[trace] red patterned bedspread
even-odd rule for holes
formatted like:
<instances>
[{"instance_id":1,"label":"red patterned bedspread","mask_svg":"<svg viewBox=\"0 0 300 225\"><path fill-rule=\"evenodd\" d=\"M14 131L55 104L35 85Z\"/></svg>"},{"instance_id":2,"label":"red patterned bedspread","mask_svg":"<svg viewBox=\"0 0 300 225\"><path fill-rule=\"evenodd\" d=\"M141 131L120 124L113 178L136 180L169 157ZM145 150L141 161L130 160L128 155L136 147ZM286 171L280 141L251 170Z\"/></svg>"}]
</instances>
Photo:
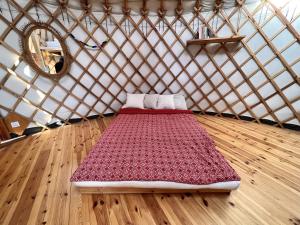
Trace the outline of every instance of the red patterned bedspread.
<instances>
[{"instance_id":1,"label":"red patterned bedspread","mask_svg":"<svg viewBox=\"0 0 300 225\"><path fill-rule=\"evenodd\" d=\"M168 181L191 184L208 184L217 182L232 181L237 181L241 179L215 147L214 143L207 133L200 125L190 111L182 110L153 110L123 109L108 128L107 128L98 142L93 148L85 159L71 177L71 181Z\"/></svg>"}]
</instances>

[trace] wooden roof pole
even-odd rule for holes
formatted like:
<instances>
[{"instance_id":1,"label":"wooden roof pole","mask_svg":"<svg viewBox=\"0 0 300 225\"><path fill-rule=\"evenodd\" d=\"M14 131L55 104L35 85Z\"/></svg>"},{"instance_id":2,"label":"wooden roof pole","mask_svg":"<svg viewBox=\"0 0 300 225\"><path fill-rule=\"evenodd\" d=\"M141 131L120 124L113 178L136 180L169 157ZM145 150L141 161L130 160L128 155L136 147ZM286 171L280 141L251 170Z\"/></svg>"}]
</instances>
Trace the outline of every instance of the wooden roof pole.
<instances>
[{"instance_id":1,"label":"wooden roof pole","mask_svg":"<svg viewBox=\"0 0 300 225\"><path fill-rule=\"evenodd\" d=\"M60 5L61 10L61 14L63 18L64 21L64 11L65 11L68 23L70 24L70 21L69 16L67 10L68 0L57 0Z\"/></svg>"},{"instance_id":2,"label":"wooden roof pole","mask_svg":"<svg viewBox=\"0 0 300 225\"><path fill-rule=\"evenodd\" d=\"M219 11L222 6L223 3L222 0L216 0L215 3L214 11L215 10L217 13Z\"/></svg>"},{"instance_id":3,"label":"wooden roof pole","mask_svg":"<svg viewBox=\"0 0 300 225\"><path fill-rule=\"evenodd\" d=\"M160 6L158 10L158 14L161 18L162 17L165 15L166 11L166 9L164 7L164 0L160 0Z\"/></svg>"},{"instance_id":4,"label":"wooden roof pole","mask_svg":"<svg viewBox=\"0 0 300 225\"><path fill-rule=\"evenodd\" d=\"M147 0L143 0L143 5L141 9L140 10L142 16L146 16L148 14L147 5Z\"/></svg>"},{"instance_id":5,"label":"wooden roof pole","mask_svg":"<svg viewBox=\"0 0 300 225\"><path fill-rule=\"evenodd\" d=\"M183 12L182 0L178 0L177 6L175 10L177 16L181 16Z\"/></svg>"},{"instance_id":6,"label":"wooden roof pole","mask_svg":"<svg viewBox=\"0 0 300 225\"><path fill-rule=\"evenodd\" d=\"M236 0L236 8L237 6L239 11L238 13L237 26L236 24L237 28L237 34L239 34L240 23L241 19L241 10L243 3L244 5L245 0Z\"/></svg>"},{"instance_id":7,"label":"wooden roof pole","mask_svg":"<svg viewBox=\"0 0 300 225\"><path fill-rule=\"evenodd\" d=\"M201 7L200 0L196 0L194 7L194 14L197 14L198 15L201 9Z\"/></svg>"},{"instance_id":8,"label":"wooden roof pole","mask_svg":"<svg viewBox=\"0 0 300 225\"><path fill-rule=\"evenodd\" d=\"M91 2L88 0L81 0L80 3L81 1L81 5L86 14L90 13L92 6Z\"/></svg>"},{"instance_id":9,"label":"wooden roof pole","mask_svg":"<svg viewBox=\"0 0 300 225\"><path fill-rule=\"evenodd\" d=\"M68 5L68 0L58 0L58 4L59 3L61 7L66 7L67 3Z\"/></svg>"},{"instance_id":10,"label":"wooden roof pole","mask_svg":"<svg viewBox=\"0 0 300 225\"><path fill-rule=\"evenodd\" d=\"M130 12L130 8L128 6L128 0L124 0L123 3L123 14L127 16L128 16Z\"/></svg>"},{"instance_id":11,"label":"wooden roof pole","mask_svg":"<svg viewBox=\"0 0 300 225\"><path fill-rule=\"evenodd\" d=\"M112 9L112 8L109 4L109 0L105 0L103 5L103 9L106 14L109 15L111 13Z\"/></svg>"}]
</instances>

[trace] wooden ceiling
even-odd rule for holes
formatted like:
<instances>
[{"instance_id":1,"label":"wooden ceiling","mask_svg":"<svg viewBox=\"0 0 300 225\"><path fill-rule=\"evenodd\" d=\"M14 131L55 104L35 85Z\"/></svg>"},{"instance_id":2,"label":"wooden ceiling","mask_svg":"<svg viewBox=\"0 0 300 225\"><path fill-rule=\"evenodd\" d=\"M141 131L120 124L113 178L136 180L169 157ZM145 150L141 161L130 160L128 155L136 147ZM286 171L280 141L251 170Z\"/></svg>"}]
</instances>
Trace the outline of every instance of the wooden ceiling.
<instances>
[{"instance_id":1,"label":"wooden ceiling","mask_svg":"<svg viewBox=\"0 0 300 225\"><path fill-rule=\"evenodd\" d=\"M0 35L0 43L6 50L19 58L20 65L8 65L0 61L0 68L6 72L0 81L0 88L16 100L10 105L0 105L3 112L15 112L28 118L31 122L47 129L47 122L57 120L63 121L67 125L72 118L82 118L86 121L90 115L101 115L117 111L124 102L125 92L170 93L180 92L186 96L190 109L204 113L214 112L218 117L228 113L239 119L248 117L259 123L265 120L272 120L275 126L283 127L287 123L300 124L299 106L300 102L299 75L298 65L300 61L300 55L292 61L287 61L286 52L295 45L299 46L298 12L291 18L285 15L289 1L279 7L268 1L262 1L250 8L241 1L235 1L236 7L228 10L222 8L223 1L215 1L214 12L202 12L201 0L194 1L193 13L189 16L184 14L184 1L180 0L176 2L175 16L170 17L166 16L165 1L161 0L157 6L157 17L148 16L148 1L143 0L139 16L133 16L127 0L122 1L122 15L113 14L110 0L103 1L103 14L94 13L90 0L80 1L82 12L68 7L69 1L59 0L59 7L51 7L43 1L33 0L20 3L25 1L10 0L6 2L13 14L6 13L0 14L0 20L5 26ZM22 64L26 65L18 49L9 39L11 34L22 36L22 27L25 22L34 22L39 19L50 24L60 31L67 43L72 44L71 51L72 64L70 74L58 82L46 81L48 90L40 86L41 77L36 73L30 79L24 78L18 68ZM255 29L239 45L221 44L212 46L186 47L186 40L191 39L196 33L195 26L198 22L205 25L218 34L225 28L229 35L239 35L244 27L249 26ZM70 40L70 33L82 34L82 41L100 45L99 32L109 39L108 46L98 51L91 51L79 43ZM8 86L12 76L26 84L26 88L19 92ZM273 41L286 31L292 38L280 49ZM265 29L274 18L282 26L271 35ZM31 90L35 90L43 96L39 102L28 97ZM263 60L258 54L266 49L271 53ZM251 42L259 35L261 44L254 46ZM282 65L275 71L269 70L273 63ZM259 83L251 80L258 75L262 78ZM287 81L283 86L279 82L286 75ZM99 71L96 77L91 68L97 67ZM270 90L268 95L262 92L267 86ZM22 107L31 109L30 113L24 113ZM67 102L71 98L77 103L72 105ZM244 59L237 57L242 53L248 56ZM60 98L54 95L59 91L63 93ZM113 25L107 30L107 20ZM72 80L72 84L67 86L67 78ZM230 73L224 68L228 66L232 67ZM40 119L44 114L49 120ZM120 58L124 59L126 63L120 63ZM139 37L139 41L134 40L135 35ZM294 92L292 97L286 93ZM257 101L251 101L253 95ZM287 112L282 118L282 111ZM173 60L166 60L167 56ZM89 83L84 81L88 77ZM218 25L214 25L217 19ZM128 73L128 67L132 72ZM246 71L247 66L251 68Z\"/></svg>"}]
</instances>

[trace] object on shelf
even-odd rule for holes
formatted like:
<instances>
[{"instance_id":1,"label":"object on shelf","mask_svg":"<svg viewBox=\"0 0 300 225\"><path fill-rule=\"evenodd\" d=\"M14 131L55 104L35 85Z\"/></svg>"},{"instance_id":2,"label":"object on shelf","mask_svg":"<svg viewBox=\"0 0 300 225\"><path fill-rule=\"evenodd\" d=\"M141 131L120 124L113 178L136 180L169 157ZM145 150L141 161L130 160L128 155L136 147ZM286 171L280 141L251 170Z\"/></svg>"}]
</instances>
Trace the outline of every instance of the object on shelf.
<instances>
[{"instance_id":1,"label":"object on shelf","mask_svg":"<svg viewBox=\"0 0 300 225\"><path fill-rule=\"evenodd\" d=\"M202 39L195 39L187 41L187 45L203 45L211 43L219 43L236 42L240 42L246 36L233 36L229 37L218 37Z\"/></svg>"}]
</instances>

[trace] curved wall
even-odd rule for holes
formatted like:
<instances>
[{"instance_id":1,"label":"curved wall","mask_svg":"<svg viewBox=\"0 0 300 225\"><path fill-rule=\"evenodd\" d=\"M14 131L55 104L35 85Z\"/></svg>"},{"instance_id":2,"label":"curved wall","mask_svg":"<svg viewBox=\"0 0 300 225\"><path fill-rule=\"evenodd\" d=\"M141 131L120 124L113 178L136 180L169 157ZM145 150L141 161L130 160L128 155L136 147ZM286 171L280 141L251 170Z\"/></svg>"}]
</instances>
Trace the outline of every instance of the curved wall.
<instances>
[{"instance_id":1,"label":"curved wall","mask_svg":"<svg viewBox=\"0 0 300 225\"><path fill-rule=\"evenodd\" d=\"M127 92L160 93L181 93L186 96L189 108L195 111L232 114L237 118L243 116L274 121L277 125L288 124L300 125L299 113L300 109L300 53L299 37L300 25L300 8L296 0L284 5L276 4L280 14L275 14L275 5L267 3L254 3L243 6L240 11L236 8L221 10L217 16L212 12L201 12L198 17L192 13L185 14L180 18L173 16L167 16L162 19L157 16L128 15L112 14L110 17L100 12L94 12L85 18L83 10L66 9L63 16L60 7L41 3L37 6L38 16L32 1L10 1L12 15L4 3L0 17L0 112L3 117L10 112L15 112L31 120L30 126L39 126L58 121L116 112L124 102ZM39 17L43 22L48 22L62 34L68 46L73 59L69 72L56 83L33 72L29 66L22 60L19 44L22 27L32 21L36 21ZM237 34L246 36L240 44L193 46L186 47L186 41L191 39L200 24L208 24L220 36L229 36ZM69 32L77 38L92 45L101 43L109 37L109 43L101 50L92 50L84 48L70 37ZM10 22L14 25L13 29L9 27ZM22 9L25 13L22 17Z\"/></svg>"}]
</instances>

